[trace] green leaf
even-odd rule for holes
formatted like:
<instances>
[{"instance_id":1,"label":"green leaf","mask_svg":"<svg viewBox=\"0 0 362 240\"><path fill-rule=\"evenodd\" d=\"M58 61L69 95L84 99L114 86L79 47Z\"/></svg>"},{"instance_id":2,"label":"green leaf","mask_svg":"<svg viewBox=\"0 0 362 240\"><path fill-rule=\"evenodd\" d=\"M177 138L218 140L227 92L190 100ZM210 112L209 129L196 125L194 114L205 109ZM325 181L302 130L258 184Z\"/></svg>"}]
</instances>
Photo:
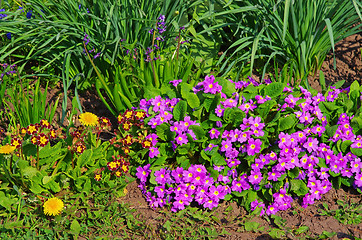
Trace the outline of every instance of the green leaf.
<instances>
[{"instance_id":1,"label":"green leaf","mask_svg":"<svg viewBox=\"0 0 362 240\"><path fill-rule=\"evenodd\" d=\"M223 156L222 156L218 153L214 153L216 154L213 154L211 158L212 164L214 164L218 166L222 165L226 165L226 162Z\"/></svg>"},{"instance_id":2,"label":"green leaf","mask_svg":"<svg viewBox=\"0 0 362 240\"><path fill-rule=\"evenodd\" d=\"M262 104L257 107L256 112L259 113L260 117L264 119L265 121L265 119L268 115L270 111L273 107L277 105L276 101L272 100L269 100Z\"/></svg>"},{"instance_id":3,"label":"green leaf","mask_svg":"<svg viewBox=\"0 0 362 240\"><path fill-rule=\"evenodd\" d=\"M278 129L279 131L283 131L289 129L293 127L295 123L295 116L293 115L289 115L289 116L282 118L279 119L279 125Z\"/></svg>"},{"instance_id":4,"label":"green leaf","mask_svg":"<svg viewBox=\"0 0 362 240\"><path fill-rule=\"evenodd\" d=\"M222 86L222 92L228 96L229 97L233 96L232 95L235 91L235 84L224 78L219 78L218 76L215 80Z\"/></svg>"},{"instance_id":5,"label":"green leaf","mask_svg":"<svg viewBox=\"0 0 362 240\"><path fill-rule=\"evenodd\" d=\"M152 166L163 166L165 163L167 159L167 156L163 156L158 158L157 158L155 162L152 163Z\"/></svg>"},{"instance_id":6,"label":"green leaf","mask_svg":"<svg viewBox=\"0 0 362 240\"><path fill-rule=\"evenodd\" d=\"M162 140L167 141L170 134L171 134L170 127L167 123L163 123L160 125L156 126L156 129L158 137Z\"/></svg>"},{"instance_id":7,"label":"green leaf","mask_svg":"<svg viewBox=\"0 0 362 240\"><path fill-rule=\"evenodd\" d=\"M71 224L70 227L70 231L71 229L72 234L77 235L79 235L81 231L81 227L79 223L76 219L74 219Z\"/></svg>"},{"instance_id":8,"label":"green leaf","mask_svg":"<svg viewBox=\"0 0 362 240\"><path fill-rule=\"evenodd\" d=\"M35 194L39 194L46 191L46 189L42 188L39 184L35 183L33 183L29 190Z\"/></svg>"},{"instance_id":9,"label":"green leaf","mask_svg":"<svg viewBox=\"0 0 362 240\"><path fill-rule=\"evenodd\" d=\"M345 82L345 80L341 80L341 81L336 82L333 86L337 88L337 89L342 87Z\"/></svg>"},{"instance_id":10,"label":"green leaf","mask_svg":"<svg viewBox=\"0 0 362 240\"><path fill-rule=\"evenodd\" d=\"M272 99L277 97L282 94L285 86L283 83L278 82L274 82L268 85L263 89L264 91L264 96L268 96L272 98Z\"/></svg>"},{"instance_id":11,"label":"green leaf","mask_svg":"<svg viewBox=\"0 0 362 240\"><path fill-rule=\"evenodd\" d=\"M295 178L299 176L299 168L297 167L294 168L289 170L288 172L288 176L291 178Z\"/></svg>"},{"instance_id":12,"label":"green leaf","mask_svg":"<svg viewBox=\"0 0 362 240\"><path fill-rule=\"evenodd\" d=\"M256 231L258 228L260 224L261 223L256 222L252 222L246 221L245 224L245 230L248 231Z\"/></svg>"},{"instance_id":13,"label":"green leaf","mask_svg":"<svg viewBox=\"0 0 362 240\"><path fill-rule=\"evenodd\" d=\"M290 179L291 186L291 190L299 196L303 196L309 192L309 188L307 186L302 180L292 179L291 181Z\"/></svg>"},{"instance_id":14,"label":"green leaf","mask_svg":"<svg viewBox=\"0 0 362 240\"><path fill-rule=\"evenodd\" d=\"M63 143L59 142L57 144L52 147L50 147L50 144L49 144L42 148L39 152L39 158L46 158L54 155L58 155L61 152L62 148L62 144Z\"/></svg>"},{"instance_id":15,"label":"green leaf","mask_svg":"<svg viewBox=\"0 0 362 240\"><path fill-rule=\"evenodd\" d=\"M181 94L182 98L186 100L188 104L192 109L196 108L200 106L200 101L198 97L192 90L192 86L189 84L185 83L181 83ZM183 120L183 119L184 118L180 119ZM179 119L178 121L180 121Z\"/></svg>"},{"instance_id":16,"label":"green leaf","mask_svg":"<svg viewBox=\"0 0 362 240\"><path fill-rule=\"evenodd\" d=\"M92 155L93 153L92 149L86 149L79 157L77 161L77 166L80 168L84 167L88 162L89 161L92 159Z\"/></svg>"},{"instance_id":17,"label":"green leaf","mask_svg":"<svg viewBox=\"0 0 362 240\"><path fill-rule=\"evenodd\" d=\"M7 209L9 211L11 210L11 206L17 202L17 199L15 198L11 198L7 197L3 191L0 191L0 205Z\"/></svg>"},{"instance_id":18,"label":"green leaf","mask_svg":"<svg viewBox=\"0 0 362 240\"><path fill-rule=\"evenodd\" d=\"M196 125L192 125L188 127L190 128L188 129L191 129L195 135L198 141L199 140L200 140L205 137L205 133L204 129L200 126Z\"/></svg>"},{"instance_id":19,"label":"green leaf","mask_svg":"<svg viewBox=\"0 0 362 240\"><path fill-rule=\"evenodd\" d=\"M326 133L328 137L333 137L336 132L336 131L338 127L338 125L335 125L331 127L326 127L325 133Z\"/></svg>"},{"instance_id":20,"label":"green leaf","mask_svg":"<svg viewBox=\"0 0 362 240\"><path fill-rule=\"evenodd\" d=\"M308 226L303 226L299 227L299 228L295 230L295 234L298 235L302 234L303 233L308 232L309 228Z\"/></svg>"},{"instance_id":21,"label":"green leaf","mask_svg":"<svg viewBox=\"0 0 362 240\"><path fill-rule=\"evenodd\" d=\"M23 172L24 177L27 177L31 179L32 178L37 174L38 170L36 168L29 166L23 169L20 170Z\"/></svg>"},{"instance_id":22,"label":"green leaf","mask_svg":"<svg viewBox=\"0 0 362 240\"><path fill-rule=\"evenodd\" d=\"M61 189L59 185L59 183L58 183L53 180L49 182L44 186L56 193L61 191Z\"/></svg>"},{"instance_id":23,"label":"green leaf","mask_svg":"<svg viewBox=\"0 0 362 240\"><path fill-rule=\"evenodd\" d=\"M319 235L318 239L329 239L336 235L338 233L334 232L323 231L322 234Z\"/></svg>"},{"instance_id":24,"label":"green leaf","mask_svg":"<svg viewBox=\"0 0 362 240\"><path fill-rule=\"evenodd\" d=\"M49 183L53 178L53 176L44 176L42 180L42 183L45 185Z\"/></svg>"},{"instance_id":25,"label":"green leaf","mask_svg":"<svg viewBox=\"0 0 362 240\"><path fill-rule=\"evenodd\" d=\"M336 105L335 103L331 102L321 102L326 108L327 109L331 111L337 110L338 109L342 107Z\"/></svg>"},{"instance_id":26,"label":"green leaf","mask_svg":"<svg viewBox=\"0 0 362 240\"><path fill-rule=\"evenodd\" d=\"M351 152L355 155L360 156L358 157L362 156L362 148L351 148Z\"/></svg>"},{"instance_id":27,"label":"green leaf","mask_svg":"<svg viewBox=\"0 0 362 240\"><path fill-rule=\"evenodd\" d=\"M274 239L281 239L285 237L285 231L275 228L274 228L270 230L269 235Z\"/></svg>"},{"instance_id":28,"label":"green leaf","mask_svg":"<svg viewBox=\"0 0 362 240\"><path fill-rule=\"evenodd\" d=\"M343 153L346 153L347 148L351 145L352 145L352 141L350 140L345 140L347 141L343 141L341 145L341 149Z\"/></svg>"},{"instance_id":29,"label":"green leaf","mask_svg":"<svg viewBox=\"0 0 362 240\"><path fill-rule=\"evenodd\" d=\"M182 100L178 102L174 108L173 113L173 115L176 121L180 121L184 120L184 118L186 114L187 109L187 105L186 101Z\"/></svg>"}]
</instances>

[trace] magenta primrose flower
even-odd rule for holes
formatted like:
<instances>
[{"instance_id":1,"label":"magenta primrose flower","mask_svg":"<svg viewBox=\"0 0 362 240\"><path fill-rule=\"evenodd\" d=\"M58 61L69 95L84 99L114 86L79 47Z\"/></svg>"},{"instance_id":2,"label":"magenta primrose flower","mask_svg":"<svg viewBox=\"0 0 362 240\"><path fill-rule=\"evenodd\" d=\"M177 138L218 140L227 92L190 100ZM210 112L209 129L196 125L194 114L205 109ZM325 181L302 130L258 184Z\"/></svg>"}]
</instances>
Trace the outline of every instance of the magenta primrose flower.
<instances>
[{"instance_id":1,"label":"magenta primrose flower","mask_svg":"<svg viewBox=\"0 0 362 240\"><path fill-rule=\"evenodd\" d=\"M260 151L262 143L260 139L253 140L255 139L251 138L248 143L247 146L247 154L250 156L254 155Z\"/></svg>"}]
</instances>

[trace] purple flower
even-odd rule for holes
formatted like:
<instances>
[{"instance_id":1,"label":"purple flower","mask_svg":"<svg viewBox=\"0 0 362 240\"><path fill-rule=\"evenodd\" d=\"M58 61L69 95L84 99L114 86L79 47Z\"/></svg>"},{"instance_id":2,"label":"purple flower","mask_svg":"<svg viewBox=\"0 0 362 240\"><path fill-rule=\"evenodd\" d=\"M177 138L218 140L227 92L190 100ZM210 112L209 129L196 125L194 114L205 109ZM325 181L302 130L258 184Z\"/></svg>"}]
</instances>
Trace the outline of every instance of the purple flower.
<instances>
[{"instance_id":1,"label":"purple flower","mask_svg":"<svg viewBox=\"0 0 362 240\"><path fill-rule=\"evenodd\" d=\"M213 148L219 146L211 143L210 143L207 148L203 149L206 151L211 151Z\"/></svg>"},{"instance_id":2,"label":"purple flower","mask_svg":"<svg viewBox=\"0 0 362 240\"><path fill-rule=\"evenodd\" d=\"M209 131L210 137L212 139L217 139L219 137L220 133L217 129L213 128Z\"/></svg>"},{"instance_id":3,"label":"purple flower","mask_svg":"<svg viewBox=\"0 0 362 240\"><path fill-rule=\"evenodd\" d=\"M219 166L215 165L214 164L213 169L219 172L221 172L224 168L224 166Z\"/></svg>"},{"instance_id":4,"label":"purple flower","mask_svg":"<svg viewBox=\"0 0 362 240\"><path fill-rule=\"evenodd\" d=\"M176 138L176 140L177 144L181 145L189 143L188 142L188 140L186 134L179 134Z\"/></svg>"},{"instance_id":5,"label":"purple flower","mask_svg":"<svg viewBox=\"0 0 362 240\"><path fill-rule=\"evenodd\" d=\"M303 145L304 148L307 149L308 152L316 151L318 147L318 143L319 143L317 139L315 138L308 138L306 142Z\"/></svg>"},{"instance_id":6,"label":"purple flower","mask_svg":"<svg viewBox=\"0 0 362 240\"><path fill-rule=\"evenodd\" d=\"M136 170L137 170L136 177L142 182L146 182L148 177L151 172L150 168L150 164L148 164L143 167L139 166Z\"/></svg>"},{"instance_id":7,"label":"purple flower","mask_svg":"<svg viewBox=\"0 0 362 240\"><path fill-rule=\"evenodd\" d=\"M269 205L266 211L266 213L267 215L276 214L279 210L277 205L275 204L271 204L273 205Z\"/></svg>"},{"instance_id":8,"label":"purple flower","mask_svg":"<svg viewBox=\"0 0 362 240\"><path fill-rule=\"evenodd\" d=\"M219 202L218 201L218 200L208 198L208 199L205 200L203 205L205 208L209 208L210 210L215 207L217 207Z\"/></svg>"},{"instance_id":9,"label":"purple flower","mask_svg":"<svg viewBox=\"0 0 362 240\"><path fill-rule=\"evenodd\" d=\"M250 176L248 178L249 182L254 185L259 184L263 178L261 173L258 171L253 171L252 169Z\"/></svg>"},{"instance_id":10,"label":"purple flower","mask_svg":"<svg viewBox=\"0 0 362 240\"><path fill-rule=\"evenodd\" d=\"M224 113L224 110L226 109L222 108L221 109L221 105L217 105L216 110L215 108L215 112L218 117L222 117Z\"/></svg>"},{"instance_id":11,"label":"purple flower","mask_svg":"<svg viewBox=\"0 0 362 240\"><path fill-rule=\"evenodd\" d=\"M356 173L357 174L361 172L362 164L361 160L360 158L356 158L353 162L352 160L350 164L351 166L351 171L352 173Z\"/></svg>"},{"instance_id":12,"label":"purple flower","mask_svg":"<svg viewBox=\"0 0 362 240\"><path fill-rule=\"evenodd\" d=\"M202 83L204 87L204 93L208 93L215 94L219 92L221 92L222 88L218 83L219 82L215 82L215 77L212 75L208 76L206 76L204 81Z\"/></svg>"},{"instance_id":13,"label":"purple flower","mask_svg":"<svg viewBox=\"0 0 362 240\"><path fill-rule=\"evenodd\" d=\"M176 184L177 183L181 183L181 182L183 175L184 169L181 167L177 167L176 169L171 171L171 175L174 179Z\"/></svg>"},{"instance_id":14,"label":"purple flower","mask_svg":"<svg viewBox=\"0 0 362 240\"><path fill-rule=\"evenodd\" d=\"M281 175L281 173L277 171L271 171L273 172L268 172L268 180L277 181L278 181L278 179Z\"/></svg>"},{"instance_id":15,"label":"purple flower","mask_svg":"<svg viewBox=\"0 0 362 240\"><path fill-rule=\"evenodd\" d=\"M163 186L156 186L154 190L157 194L159 196L157 197L163 198L165 194L165 185L161 185Z\"/></svg>"},{"instance_id":16,"label":"purple flower","mask_svg":"<svg viewBox=\"0 0 362 240\"><path fill-rule=\"evenodd\" d=\"M180 80L173 80L168 83L172 84L174 87L178 87L176 86L182 82L182 79L178 79Z\"/></svg>"},{"instance_id":17,"label":"purple flower","mask_svg":"<svg viewBox=\"0 0 362 240\"><path fill-rule=\"evenodd\" d=\"M158 184L163 185L168 182L169 182L170 178L170 174L169 171L163 168L159 170L154 172L155 178L156 176L155 180Z\"/></svg>"},{"instance_id":18,"label":"purple flower","mask_svg":"<svg viewBox=\"0 0 362 240\"><path fill-rule=\"evenodd\" d=\"M216 121L216 126L219 128L223 127L222 126L222 122L220 121Z\"/></svg>"},{"instance_id":19,"label":"purple flower","mask_svg":"<svg viewBox=\"0 0 362 240\"><path fill-rule=\"evenodd\" d=\"M250 156L254 155L260 151L262 143L260 139L253 140L255 139L251 138L249 141L249 143L247 145L247 154Z\"/></svg>"},{"instance_id":20,"label":"purple flower","mask_svg":"<svg viewBox=\"0 0 362 240\"><path fill-rule=\"evenodd\" d=\"M160 153L157 147L150 147L149 150L149 157L152 158L157 157Z\"/></svg>"},{"instance_id":21,"label":"purple flower","mask_svg":"<svg viewBox=\"0 0 362 240\"><path fill-rule=\"evenodd\" d=\"M232 142L228 140L223 140L221 144L222 146L220 150L220 151L224 152L229 151L232 149Z\"/></svg>"}]
</instances>

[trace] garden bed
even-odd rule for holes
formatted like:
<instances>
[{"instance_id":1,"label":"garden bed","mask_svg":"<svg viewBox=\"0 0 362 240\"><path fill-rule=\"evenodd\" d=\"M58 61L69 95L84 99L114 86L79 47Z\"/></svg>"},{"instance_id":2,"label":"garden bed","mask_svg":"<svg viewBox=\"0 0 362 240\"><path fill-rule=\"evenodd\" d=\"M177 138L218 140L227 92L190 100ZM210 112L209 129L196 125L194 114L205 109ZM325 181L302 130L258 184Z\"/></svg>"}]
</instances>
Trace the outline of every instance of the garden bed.
<instances>
[{"instance_id":1,"label":"garden bed","mask_svg":"<svg viewBox=\"0 0 362 240\"><path fill-rule=\"evenodd\" d=\"M294 203L292 208L285 211L278 212L277 215L286 221L284 222L276 221L268 222L267 218L259 217L253 217L250 221L258 223L254 226L250 227L245 230L245 223L243 220L248 214L244 209L239 207L234 203L223 202L213 213L220 221L213 224L195 221L194 226L190 225L183 226L189 234L201 226L205 226L214 227L220 235L217 239L272 239L269 233L276 234L292 239L297 239L298 236L309 237L317 239L324 234L324 231L331 233L335 231L335 235L326 235L326 238L337 239L353 239L362 238L362 224L344 224L335 218L332 211L329 215L321 215L323 208L323 203L327 203L329 210L345 209L346 213L342 213L340 219L344 218L351 219L355 217L352 213L338 204L336 200L341 200L349 206L351 202L357 205L362 205L362 200L361 195L352 189L332 189L314 204L309 206L305 209L302 208L299 202ZM362 67L361 54L359 50L362 45L362 37L359 35L354 35L342 41L336 45L336 57L337 67L335 71L333 68L333 56L329 55L323 65L322 70L325 74L327 83L332 84L341 80L346 80L345 87L351 84L354 80L362 79ZM172 213L164 209L152 209L147 202L138 186L138 182L132 182L127 187L128 192L126 196L118 199L119 202L126 203L130 208L134 210L133 215L138 219L145 222L149 227L145 233L144 238L155 237L159 235L162 230L166 235L167 233L164 226L167 221L172 221ZM116 119L106 108L102 107L102 103L96 93L87 91L80 94L81 103L85 111L93 112L99 116L105 116L110 118L112 122L116 125ZM311 77L309 77L309 81L312 87L316 89L320 89L319 82ZM304 226L307 227L300 235L296 235L294 231ZM221 234L223 229L230 234ZM52 90L50 96L58 91ZM174 223L177 230L177 222L173 222Z\"/></svg>"}]
</instances>

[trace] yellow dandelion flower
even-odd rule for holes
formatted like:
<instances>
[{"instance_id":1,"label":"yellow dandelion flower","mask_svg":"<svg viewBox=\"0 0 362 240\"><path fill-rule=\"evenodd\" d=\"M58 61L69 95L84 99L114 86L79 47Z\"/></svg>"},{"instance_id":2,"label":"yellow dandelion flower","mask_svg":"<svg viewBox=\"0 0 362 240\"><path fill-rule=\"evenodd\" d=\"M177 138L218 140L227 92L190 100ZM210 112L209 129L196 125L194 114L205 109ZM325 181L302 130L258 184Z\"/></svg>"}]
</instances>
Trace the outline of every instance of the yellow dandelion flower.
<instances>
[{"instance_id":1,"label":"yellow dandelion flower","mask_svg":"<svg viewBox=\"0 0 362 240\"><path fill-rule=\"evenodd\" d=\"M82 125L89 126L94 126L98 124L98 118L95 114L88 112L84 112L86 113L82 113L79 117L79 121L80 121Z\"/></svg>"},{"instance_id":2,"label":"yellow dandelion flower","mask_svg":"<svg viewBox=\"0 0 362 240\"><path fill-rule=\"evenodd\" d=\"M60 214L64 207L64 202L56 197L52 197L54 198L49 199L45 202L43 206L44 208L44 213L47 215L54 216Z\"/></svg>"},{"instance_id":3,"label":"yellow dandelion flower","mask_svg":"<svg viewBox=\"0 0 362 240\"><path fill-rule=\"evenodd\" d=\"M15 146L10 146L12 145L6 144L8 145L0 146L0 154L9 154L13 152L16 148Z\"/></svg>"}]
</instances>

